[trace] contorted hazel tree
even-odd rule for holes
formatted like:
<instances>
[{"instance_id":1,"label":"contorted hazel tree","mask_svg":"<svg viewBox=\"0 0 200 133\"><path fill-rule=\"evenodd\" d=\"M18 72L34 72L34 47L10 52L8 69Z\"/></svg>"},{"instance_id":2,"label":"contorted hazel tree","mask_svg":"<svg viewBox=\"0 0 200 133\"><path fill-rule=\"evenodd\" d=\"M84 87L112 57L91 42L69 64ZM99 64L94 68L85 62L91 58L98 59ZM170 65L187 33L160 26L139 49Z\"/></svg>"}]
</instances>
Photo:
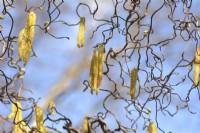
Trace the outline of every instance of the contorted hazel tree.
<instances>
[{"instance_id":1,"label":"contorted hazel tree","mask_svg":"<svg viewBox=\"0 0 200 133\"><path fill-rule=\"evenodd\" d=\"M138 0L89 0L91 1L79 0L70 1L64 0L37 0L33 1L23 0L16 1L12 0L2 0L0 3L0 36L1 52L0 61L1 65L0 74L0 109L0 132L26 133L51 133L49 132L88 133L96 132L111 133L119 132L126 133L132 133L144 132L148 133L169 132L181 132L177 127L186 123L174 122L173 116L182 117L180 111L186 111L188 120L190 115L197 115L200 113L197 107L200 95L199 69L200 63L200 46L199 42L200 36L199 25L200 15L198 11L200 1L184 0L148 0L144 1ZM45 79L33 69L36 67L42 67L44 62L51 62L51 64L46 66L56 68L61 64L56 61L58 61L72 66L62 78L60 83L53 92L49 91L50 98L43 95L45 86L51 85L51 78ZM64 96L63 100L68 100L72 94L77 98L68 104L68 102L62 101L63 104L67 104L65 109L61 108L59 97ZM47 54L51 57L43 59L41 55L37 56L37 46L42 48L41 54L47 55L46 51L51 48L52 54ZM64 54L68 56L70 60L63 62L59 56L66 47ZM62 44L55 43L51 40L61 40ZM47 99L48 107L41 103ZM50 74L60 70L55 69L47 73ZM69 94L66 90L71 86L73 86ZM183 129L185 127L191 132L186 125L182 125ZM66 88L64 84L70 84ZM34 66L34 62L39 63ZM45 72L41 68L41 73ZM26 76L32 72L31 76ZM41 83L43 87L38 87ZM45 67L45 71L49 69Z\"/></svg>"}]
</instances>

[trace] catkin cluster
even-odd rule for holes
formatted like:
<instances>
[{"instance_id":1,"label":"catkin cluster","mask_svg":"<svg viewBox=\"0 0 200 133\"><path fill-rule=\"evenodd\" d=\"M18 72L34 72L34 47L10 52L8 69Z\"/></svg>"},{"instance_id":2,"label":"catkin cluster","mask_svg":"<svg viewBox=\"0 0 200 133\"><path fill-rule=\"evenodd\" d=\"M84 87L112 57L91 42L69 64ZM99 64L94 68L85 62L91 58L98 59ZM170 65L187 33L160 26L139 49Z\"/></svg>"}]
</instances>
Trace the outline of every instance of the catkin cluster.
<instances>
[{"instance_id":1,"label":"catkin cluster","mask_svg":"<svg viewBox=\"0 0 200 133\"><path fill-rule=\"evenodd\" d=\"M99 91L99 86L100 86L102 82L103 68L104 51L104 44L101 44L99 47L98 51L95 49L94 48L93 54L92 61L91 59L90 74L90 83L92 88L91 92L93 95L93 91L96 91L97 96Z\"/></svg>"},{"instance_id":2,"label":"catkin cluster","mask_svg":"<svg viewBox=\"0 0 200 133\"><path fill-rule=\"evenodd\" d=\"M199 75L200 61L200 47L198 47L198 48L195 55L194 66L194 84L197 85L199 81Z\"/></svg>"},{"instance_id":3,"label":"catkin cluster","mask_svg":"<svg viewBox=\"0 0 200 133\"><path fill-rule=\"evenodd\" d=\"M34 12L30 12L27 17L26 22L25 28L21 30L21 31L18 37L18 49L19 61L22 61L22 59L24 63L24 67L26 65L30 57L30 53L32 48L32 45L34 37L34 26L36 22L36 14Z\"/></svg>"},{"instance_id":4,"label":"catkin cluster","mask_svg":"<svg viewBox=\"0 0 200 133\"><path fill-rule=\"evenodd\" d=\"M80 25L78 35L77 43L77 47L79 47L79 48L84 46L84 42L85 30L85 17L81 17L80 20Z\"/></svg>"},{"instance_id":5,"label":"catkin cluster","mask_svg":"<svg viewBox=\"0 0 200 133\"><path fill-rule=\"evenodd\" d=\"M133 99L137 98L135 97L136 89L136 83L138 76L138 72L137 68L133 68L131 72L131 78L130 82L131 80L130 85L130 95L132 99Z\"/></svg>"},{"instance_id":6,"label":"catkin cluster","mask_svg":"<svg viewBox=\"0 0 200 133\"><path fill-rule=\"evenodd\" d=\"M22 108L21 104L18 100L16 103L16 105L14 104L12 104L12 112L8 115L8 119L14 118L14 123L15 123L13 131L13 133L24 133L24 132L28 133L30 131L27 125L24 121L21 120L23 120L22 116L22 112L21 108ZM36 106L35 111L36 119L37 129L42 133L49 133L51 132L47 131L46 127L44 126L43 119L43 113L42 109L38 106ZM55 104L52 100L49 104L49 106L51 109L55 108ZM52 110L51 115L54 115L55 114L54 110Z\"/></svg>"}]
</instances>

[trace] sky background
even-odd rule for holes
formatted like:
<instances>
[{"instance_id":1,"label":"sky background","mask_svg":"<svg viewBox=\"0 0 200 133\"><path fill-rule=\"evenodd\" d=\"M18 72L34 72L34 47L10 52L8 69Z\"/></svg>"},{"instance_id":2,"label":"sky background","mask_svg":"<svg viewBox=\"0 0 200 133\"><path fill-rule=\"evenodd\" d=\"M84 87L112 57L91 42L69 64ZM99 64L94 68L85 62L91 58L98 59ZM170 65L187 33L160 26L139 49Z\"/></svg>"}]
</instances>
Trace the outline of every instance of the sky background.
<instances>
[{"instance_id":1,"label":"sky background","mask_svg":"<svg viewBox=\"0 0 200 133\"><path fill-rule=\"evenodd\" d=\"M90 94L90 89L84 92L83 91L85 87L82 82L89 79L90 61L92 56L93 48L96 44L102 43L103 39L101 32L111 26L104 26L97 31L91 40L92 33L101 22L95 21L89 13L88 7L81 6L78 11L80 15L86 17L85 47L81 48L77 48L77 37L79 26L68 26L61 23L53 23L50 27L50 31L53 35L61 37L61 36L70 37L70 39L56 39L46 34L36 26L35 28L36 32L33 44L33 48L39 57L32 57L25 68L26 72L24 76L24 86L34 92L32 93L25 91L22 95L33 97L34 99L42 98L39 100L39 104L45 111L49 100L54 100L56 104L56 109L67 117L71 119L74 128L80 128L83 124L83 120L85 116L94 116L100 111L104 111L102 107L102 103L107 93L100 91L98 96ZM200 129L199 125L200 121L200 111L198 91L197 90L193 90L190 95L190 100L189 105L192 112L196 112L196 114L189 113L187 109L179 111L174 117L158 112L158 119L159 127L167 133L171 131L173 133L198 133ZM164 74L168 74L174 67L181 58L181 55L185 49L185 57L189 60L193 60L196 47L195 41L184 42L178 35L177 38L170 42L167 46L163 48L163 54L166 59L163 66ZM170 37L173 35L173 23L167 18L169 11L169 7L165 6L161 11L155 15L153 23L154 32L151 36L151 43L153 44ZM79 22L79 18L76 13L76 7L81 2L86 3L90 6L92 11L96 8L95 3L90 0L74 0L73 2L69 0L64 0L64 4L60 7L61 13L59 19L71 24L75 24ZM10 11L15 21L12 35L17 36L25 24L27 12L24 12L25 6L24 0L20 0L14 3L14 8L10 10ZM112 98L107 103L107 107L111 108L121 122L125 125L130 125L132 124L125 119L126 112L124 110L125 103L119 100L114 101ZM113 5L112 0L98 0L99 8L95 18L100 18L109 19L113 14ZM124 41L124 36L122 37L115 29L114 36L105 47L106 53L111 47L115 50L122 48ZM185 97L192 84L189 78L187 77L185 82L174 88L174 91L183 97ZM47 7L46 5L42 10L36 10L37 18L37 25L43 26L46 21L49 21L46 13ZM160 7L163 1L155 0L149 5L149 14L141 23L149 23L150 15L151 13ZM180 74L176 77L172 77L170 84L180 80L186 75L189 68L180 68L175 71ZM174 17L175 19L179 20L184 18L182 11L183 6L180 2L177 6ZM4 26L5 35L9 32L11 21L6 15L4 21L0 20L0 24ZM1 63L1 68L8 76L12 77L17 71L7 67L5 63ZM116 65L111 71L110 73L115 81L121 82L119 78L119 67ZM113 86L104 75L103 79L103 83L99 88L112 90ZM5 108L0 110L0 114L4 116L9 114L11 106L0 103L0 108ZM168 109L169 110L175 113L176 105L184 105L174 97ZM155 123L155 101L147 103L147 107L152 110L150 117ZM199 10L200 1L197 0L193 2L192 12L198 16L200 15ZM116 124L109 115L106 121L110 129L116 128ZM126 13L120 5L119 8L119 15L125 18L127 17L127 11ZM141 51L142 56L141 61L141 68L146 69L144 58L145 51ZM29 0L29 7L39 5L40 1ZM127 64L129 64L130 68L137 67L137 60L133 60ZM144 91L139 98L141 102L145 101L146 95ZM144 13L144 6L148 0L144 0L141 6L141 14ZM124 90L120 90L120 92L130 98L127 94L128 88ZM140 125L139 128L138 133L146 133L146 128L144 131ZM16 82L13 89L18 89L21 82ZM154 47L155 53L161 55L158 47ZM139 75L140 80L145 79L144 72ZM13 45L16 47L15 58L17 60L17 43ZM143 124L143 120L142 119L138 121L138 125ZM137 53L133 53L134 58L138 58ZM126 84L129 85L129 80L127 76ZM189 75L193 78L193 70ZM0 3L0 9L2 9L2 0ZM121 21L120 24L123 28L124 25ZM145 45L146 41L145 40L141 42ZM58 128L64 126L60 124ZM133 25L133 34L135 33ZM148 30L144 28L139 30ZM151 82L149 86L154 85ZM155 70L155 75L158 74ZM59 4L60 0L57 1Z\"/></svg>"}]
</instances>

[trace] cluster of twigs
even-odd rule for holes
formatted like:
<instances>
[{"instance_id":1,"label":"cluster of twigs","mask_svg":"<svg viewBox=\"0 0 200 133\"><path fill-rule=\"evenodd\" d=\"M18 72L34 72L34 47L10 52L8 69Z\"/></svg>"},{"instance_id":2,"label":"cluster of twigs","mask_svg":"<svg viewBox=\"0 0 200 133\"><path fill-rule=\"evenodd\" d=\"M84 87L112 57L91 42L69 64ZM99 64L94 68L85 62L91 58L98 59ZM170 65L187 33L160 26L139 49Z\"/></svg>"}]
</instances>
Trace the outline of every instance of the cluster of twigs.
<instances>
[{"instance_id":1,"label":"cluster of twigs","mask_svg":"<svg viewBox=\"0 0 200 133\"><path fill-rule=\"evenodd\" d=\"M92 17L94 21L100 23L92 33L91 39L95 39L98 36L103 36L102 41L94 45L95 50L100 44L104 44L105 52L103 79L99 94L104 93L104 100L102 104L104 111L99 113L95 116L87 116L89 126L89 131L114 132L120 131L125 133L132 132L137 132L139 126L138 121L144 120L143 130L147 127L151 119L155 121L160 131L164 132L160 126L158 120L158 112L172 116L178 113L182 109L187 109L189 112L194 113L190 109L189 103L190 99L190 94L194 89L199 95L198 85L193 82L193 68L195 52L198 47L198 43L200 35L198 22L200 17L191 11L193 2L190 0L160 0L155 9L151 9L153 1L149 0L145 1L137 0L112 0L113 6L107 8L113 8L112 15L106 18L99 18L97 14L99 13L100 1L95 0L91 2L95 5L95 9L91 9L90 3L80 3L74 10L79 18L86 17L86 31L87 29L87 16L81 16L79 12L80 7L86 8L89 13ZM15 9L14 3L19 1L7 0L3 0L0 19L0 41L2 48L2 52L0 58L1 64L17 71L13 77L7 76L1 68L1 82L0 99L3 104L13 104L17 107L16 101L25 102L29 103L29 107L18 109L24 111L29 110L30 113L22 120L30 128L30 132L37 131L37 128L29 125L32 119L37 100L20 94L24 91L28 91L24 88L23 81L23 76L26 72L14 54L16 50L18 35L13 35L13 28L15 21L10 11ZM63 12L59 8L66 2L62 0L57 1L53 0L42 0L40 5L30 7L27 0L24 0L25 4L24 11L28 13L33 10L41 11L45 9L49 19L44 25L33 25L42 31L56 39L70 39L70 34L67 36L55 36L48 28L57 23L67 26L77 26L79 22L72 24L60 19L59 15ZM45 117L44 122L48 121L53 123L52 126L47 126L51 131L60 132L53 124L59 124L60 121L64 122L63 129L69 132L80 132L80 129L73 129L71 120L58 112L55 107L56 113L61 118L55 119L51 118L49 113ZM165 23L161 20L157 20L156 15L163 11L161 10L166 10L164 20L172 24L167 27L172 31L167 38L162 39L162 37L157 38L153 35L156 34L156 25L155 20L159 23ZM177 50L180 54L177 58L172 69L167 69L166 64L174 61L169 60L166 52L177 38L185 43L185 47L183 51ZM126 112L124 117L130 122L129 126L119 120L114 112L107 104L110 100L114 103L118 101L123 102L124 108L119 109ZM130 92L130 81L132 68L136 68L138 71L136 95L136 99L131 99ZM113 117L117 126L116 128L110 129L106 122L108 117ZM186 96L175 90L179 87L187 83L191 87L184 89ZM12 20L7 31L4 30L5 25L1 25L5 18ZM85 80L83 84L86 86L85 90L92 89L89 81ZM116 45L112 45L113 41L116 36L120 36L119 40L123 44L119 44L116 40ZM189 59L187 53L190 46L194 51ZM20 87L17 89L14 87L16 82L20 82ZM169 109L170 106L175 106L175 112ZM150 109L148 105L152 103L155 107ZM111 84L112 87L106 88L106 83ZM182 15L178 19L177 14L181 12ZM179 49L178 45L171 48ZM34 50L32 49L33 56L36 56ZM172 102L176 99L177 104ZM7 120L4 116L1 119Z\"/></svg>"}]
</instances>

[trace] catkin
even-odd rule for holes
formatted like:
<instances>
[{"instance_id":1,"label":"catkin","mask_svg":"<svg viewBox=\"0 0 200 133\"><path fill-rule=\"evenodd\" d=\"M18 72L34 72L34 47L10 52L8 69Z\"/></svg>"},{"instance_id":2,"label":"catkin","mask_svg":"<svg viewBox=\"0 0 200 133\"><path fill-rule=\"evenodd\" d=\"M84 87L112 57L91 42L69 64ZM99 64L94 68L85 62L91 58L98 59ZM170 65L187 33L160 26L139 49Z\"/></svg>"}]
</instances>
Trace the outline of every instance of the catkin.
<instances>
[{"instance_id":1,"label":"catkin","mask_svg":"<svg viewBox=\"0 0 200 133\"><path fill-rule=\"evenodd\" d=\"M27 34L28 38L31 43L33 42L34 34L34 28L36 21L36 14L34 12L30 12L27 17L26 23L26 27L25 27L27 30Z\"/></svg>"},{"instance_id":2,"label":"catkin","mask_svg":"<svg viewBox=\"0 0 200 133\"><path fill-rule=\"evenodd\" d=\"M36 117L36 122L38 130L43 133L49 133L46 129L46 128L43 123L43 113L42 109L38 106L37 105L35 109Z\"/></svg>"},{"instance_id":3,"label":"catkin","mask_svg":"<svg viewBox=\"0 0 200 133\"><path fill-rule=\"evenodd\" d=\"M96 50L97 49L94 49L93 54L92 60L91 60L90 75L90 83L92 88L91 92L93 95L93 91L96 91L97 95L98 93L98 54Z\"/></svg>"},{"instance_id":4,"label":"catkin","mask_svg":"<svg viewBox=\"0 0 200 133\"><path fill-rule=\"evenodd\" d=\"M84 46L84 42L85 30L85 17L81 17L80 19L80 23L78 35L77 43L77 47L79 47L79 48Z\"/></svg>"},{"instance_id":5,"label":"catkin","mask_svg":"<svg viewBox=\"0 0 200 133\"><path fill-rule=\"evenodd\" d=\"M136 87L136 83L138 75L138 70L135 68L133 68L131 72L131 76L130 89L130 94L132 99L135 99Z\"/></svg>"},{"instance_id":6,"label":"catkin","mask_svg":"<svg viewBox=\"0 0 200 133\"><path fill-rule=\"evenodd\" d=\"M104 52L104 44L102 44L99 46L98 55L98 86L100 86L102 82L103 70L103 66Z\"/></svg>"},{"instance_id":7,"label":"catkin","mask_svg":"<svg viewBox=\"0 0 200 133\"><path fill-rule=\"evenodd\" d=\"M21 103L17 101L16 104L17 104L17 108L15 104L12 104L12 111L9 115L8 117L9 119L14 118L16 125L15 123L13 133L23 133L23 131L28 132L28 130L29 130L24 121L22 121L22 116ZM21 121L23 122L20 122Z\"/></svg>"},{"instance_id":8,"label":"catkin","mask_svg":"<svg viewBox=\"0 0 200 133\"><path fill-rule=\"evenodd\" d=\"M32 44L34 36L34 26L36 22L36 14L34 12L30 12L28 16L27 17L26 24L25 29L26 27L26 37L27 35L26 41L26 45L24 49L24 55L23 62L24 60L24 65L26 65L30 57L30 53L32 48Z\"/></svg>"},{"instance_id":9,"label":"catkin","mask_svg":"<svg viewBox=\"0 0 200 133\"><path fill-rule=\"evenodd\" d=\"M85 117L84 120L83 133L89 133L89 126L88 117Z\"/></svg>"},{"instance_id":10,"label":"catkin","mask_svg":"<svg viewBox=\"0 0 200 133\"><path fill-rule=\"evenodd\" d=\"M25 37L26 29L22 29L18 37L18 49L19 61L22 61L24 54L25 41Z\"/></svg>"},{"instance_id":11,"label":"catkin","mask_svg":"<svg viewBox=\"0 0 200 133\"><path fill-rule=\"evenodd\" d=\"M199 81L199 76L200 62L200 47L198 47L198 48L195 55L194 68L194 84L197 85Z\"/></svg>"},{"instance_id":12,"label":"catkin","mask_svg":"<svg viewBox=\"0 0 200 133\"><path fill-rule=\"evenodd\" d=\"M158 133L156 125L151 121L150 122L150 123L147 129L146 133Z\"/></svg>"},{"instance_id":13,"label":"catkin","mask_svg":"<svg viewBox=\"0 0 200 133\"><path fill-rule=\"evenodd\" d=\"M17 103L16 101L17 107L14 105L13 104L14 109L12 110L15 114L16 118L15 116L15 123L17 123L22 120L22 110L19 109L20 107L21 109L21 105L18 101ZM23 133L23 132L20 127L20 122L19 124L15 124L14 127L14 128L13 132L16 133ZM17 108L18 107L18 110Z\"/></svg>"}]
</instances>

